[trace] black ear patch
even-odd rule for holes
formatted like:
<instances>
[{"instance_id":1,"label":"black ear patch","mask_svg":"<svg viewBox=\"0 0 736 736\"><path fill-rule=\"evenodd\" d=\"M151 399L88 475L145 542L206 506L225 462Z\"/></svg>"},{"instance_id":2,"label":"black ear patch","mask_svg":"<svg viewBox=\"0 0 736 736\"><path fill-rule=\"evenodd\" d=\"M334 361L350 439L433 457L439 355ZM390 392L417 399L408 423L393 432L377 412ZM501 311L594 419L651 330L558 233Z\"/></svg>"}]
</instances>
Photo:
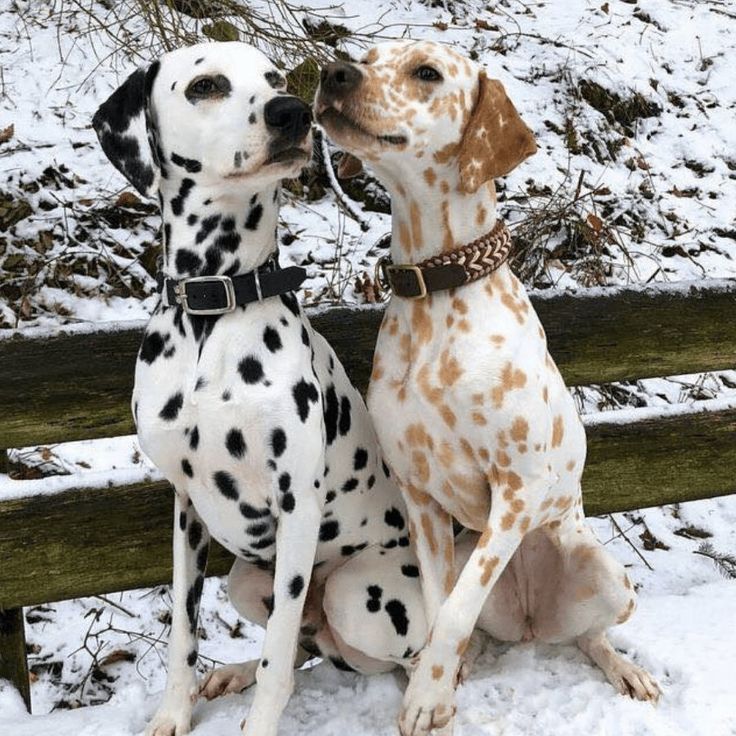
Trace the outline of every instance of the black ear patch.
<instances>
[{"instance_id":1,"label":"black ear patch","mask_svg":"<svg viewBox=\"0 0 736 736\"><path fill-rule=\"evenodd\" d=\"M148 69L140 69L135 72L102 104L94 115L92 123L105 154L113 164L143 196L152 196L157 188L159 171L149 140L148 102L151 90L160 66L159 62L155 60Z\"/></svg>"}]
</instances>

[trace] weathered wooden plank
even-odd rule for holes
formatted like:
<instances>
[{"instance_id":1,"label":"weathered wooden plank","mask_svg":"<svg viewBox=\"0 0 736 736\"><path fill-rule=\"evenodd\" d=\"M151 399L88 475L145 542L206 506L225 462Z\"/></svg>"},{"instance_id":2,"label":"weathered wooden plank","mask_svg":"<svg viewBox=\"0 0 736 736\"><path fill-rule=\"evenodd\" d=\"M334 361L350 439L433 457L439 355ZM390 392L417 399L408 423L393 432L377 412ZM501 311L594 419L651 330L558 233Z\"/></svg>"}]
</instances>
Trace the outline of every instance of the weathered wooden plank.
<instances>
[{"instance_id":1,"label":"weathered wooden plank","mask_svg":"<svg viewBox=\"0 0 736 736\"><path fill-rule=\"evenodd\" d=\"M534 295L532 299L547 330L550 348L570 386L736 367L736 279L682 286L601 290L552 296ZM141 334L140 324L115 332L85 329L42 339L18 335L0 340L0 404L3 408L3 421L0 426L0 446L11 447L110 436L134 432L129 407L135 357ZM357 387L366 389L375 340L382 310L337 308L312 314L313 323L335 347Z\"/></svg>"},{"instance_id":2,"label":"weathered wooden plank","mask_svg":"<svg viewBox=\"0 0 736 736\"><path fill-rule=\"evenodd\" d=\"M31 701L29 676L26 653L26 645L23 612L22 608L14 608L10 609L0 609L0 679L7 679L15 686L21 695L29 712L31 711Z\"/></svg>"},{"instance_id":3,"label":"weathered wooden plank","mask_svg":"<svg viewBox=\"0 0 736 736\"><path fill-rule=\"evenodd\" d=\"M0 606L12 607L163 583L170 579L172 494L167 484L159 482L117 488L71 491L52 496L4 501L0 509ZM586 512L596 514L717 496L736 491L736 407L713 413L689 414L623 424L593 426L588 428L589 458L584 478ZM209 574L224 574L229 567L229 555L217 546L212 553Z\"/></svg>"}]
</instances>

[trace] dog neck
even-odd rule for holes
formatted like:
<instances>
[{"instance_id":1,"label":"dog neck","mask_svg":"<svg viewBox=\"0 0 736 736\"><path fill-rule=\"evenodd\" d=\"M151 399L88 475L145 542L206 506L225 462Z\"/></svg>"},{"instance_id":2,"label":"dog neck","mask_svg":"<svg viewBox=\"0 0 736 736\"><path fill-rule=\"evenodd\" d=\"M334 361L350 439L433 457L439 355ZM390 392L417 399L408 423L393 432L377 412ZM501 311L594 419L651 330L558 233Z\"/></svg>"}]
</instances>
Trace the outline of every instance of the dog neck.
<instances>
[{"instance_id":1,"label":"dog neck","mask_svg":"<svg viewBox=\"0 0 736 736\"><path fill-rule=\"evenodd\" d=\"M425 259L462 246L488 233L496 222L496 202L495 187L492 181L484 184L473 194L461 192L455 183L450 184L446 179L426 173L420 182L412 181L411 185L393 184L387 183L392 205L392 236L391 255L394 263L417 263Z\"/></svg>"},{"instance_id":2,"label":"dog neck","mask_svg":"<svg viewBox=\"0 0 736 736\"><path fill-rule=\"evenodd\" d=\"M194 276L227 275L231 276L254 270L265 262L277 249L275 236L278 217L278 183L260 190L236 181L229 185L219 181L216 186L208 186L191 177L177 180L163 180L159 193L163 224L164 259L163 270L166 276L179 279Z\"/></svg>"}]
</instances>

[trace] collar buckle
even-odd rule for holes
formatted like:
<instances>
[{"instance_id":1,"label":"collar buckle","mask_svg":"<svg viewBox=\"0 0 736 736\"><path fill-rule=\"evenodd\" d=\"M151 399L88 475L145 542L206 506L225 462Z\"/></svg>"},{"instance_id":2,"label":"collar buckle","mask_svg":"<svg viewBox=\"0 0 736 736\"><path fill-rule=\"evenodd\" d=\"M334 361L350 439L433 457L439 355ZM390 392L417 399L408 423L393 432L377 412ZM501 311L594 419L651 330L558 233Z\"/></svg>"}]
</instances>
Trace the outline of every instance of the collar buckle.
<instances>
[{"instance_id":1,"label":"collar buckle","mask_svg":"<svg viewBox=\"0 0 736 736\"><path fill-rule=\"evenodd\" d=\"M229 276L219 275L186 278L180 281L174 285L175 300L188 314L201 316L220 315L232 312L236 309L236 297L233 282ZM221 284L226 303L224 306L207 308L194 307L189 304L190 295L187 290L188 285L197 284ZM258 288L259 293L260 297L260 288Z\"/></svg>"},{"instance_id":2,"label":"collar buckle","mask_svg":"<svg viewBox=\"0 0 736 736\"><path fill-rule=\"evenodd\" d=\"M394 292L399 296L412 300L417 300L425 298L428 292L427 287L422 270L419 265L407 264L389 264L383 266L385 276ZM413 284L404 277L409 274L413 274L415 284Z\"/></svg>"}]
</instances>

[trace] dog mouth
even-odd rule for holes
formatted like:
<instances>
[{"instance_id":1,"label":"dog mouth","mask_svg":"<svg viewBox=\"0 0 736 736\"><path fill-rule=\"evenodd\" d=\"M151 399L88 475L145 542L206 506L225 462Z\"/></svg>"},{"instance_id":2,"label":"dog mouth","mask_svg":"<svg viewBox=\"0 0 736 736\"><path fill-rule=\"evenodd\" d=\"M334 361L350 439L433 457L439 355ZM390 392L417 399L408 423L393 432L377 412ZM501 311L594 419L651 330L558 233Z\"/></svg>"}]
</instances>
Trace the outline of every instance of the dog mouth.
<instances>
[{"instance_id":1,"label":"dog mouth","mask_svg":"<svg viewBox=\"0 0 736 736\"><path fill-rule=\"evenodd\" d=\"M373 133L362 126L356 121L346 115L334 107L326 107L317 113L316 117L318 122L326 128L328 132L332 134L351 133L356 134L363 139L367 139L391 146L400 146L404 145L408 142L406 136L398 134L377 134Z\"/></svg>"},{"instance_id":2,"label":"dog mouth","mask_svg":"<svg viewBox=\"0 0 736 736\"><path fill-rule=\"evenodd\" d=\"M265 162L265 165L284 164L293 164L301 161L305 161L310 158L311 152L302 147L296 146L292 146L287 148L277 151L269 155Z\"/></svg>"}]
</instances>

